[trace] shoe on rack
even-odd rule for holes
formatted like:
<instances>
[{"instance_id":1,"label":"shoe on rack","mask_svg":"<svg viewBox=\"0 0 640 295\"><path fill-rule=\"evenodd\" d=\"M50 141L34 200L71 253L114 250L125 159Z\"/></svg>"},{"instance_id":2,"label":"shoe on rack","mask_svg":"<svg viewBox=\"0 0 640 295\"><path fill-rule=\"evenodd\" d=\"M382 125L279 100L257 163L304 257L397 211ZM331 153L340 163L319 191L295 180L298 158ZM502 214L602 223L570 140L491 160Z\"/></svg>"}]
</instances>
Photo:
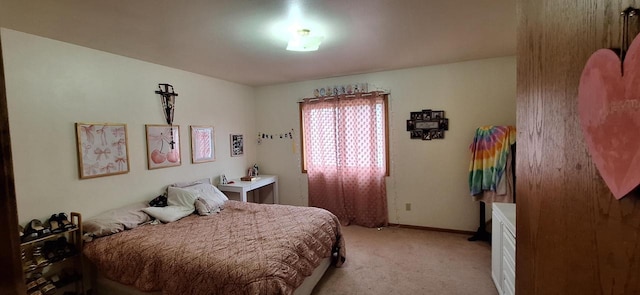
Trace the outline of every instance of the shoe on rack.
<instances>
[{"instance_id":1,"label":"shoe on rack","mask_svg":"<svg viewBox=\"0 0 640 295\"><path fill-rule=\"evenodd\" d=\"M47 222L48 223L52 233L60 233L64 231L65 231L64 227L60 221L57 219L59 218L58 215L54 214L53 213Z\"/></svg>"},{"instance_id":2,"label":"shoe on rack","mask_svg":"<svg viewBox=\"0 0 640 295\"><path fill-rule=\"evenodd\" d=\"M67 242L67 239L64 237L60 237L57 241L59 249L59 253L65 258L70 257L78 253L78 252L75 246L71 243Z\"/></svg>"},{"instance_id":3,"label":"shoe on rack","mask_svg":"<svg viewBox=\"0 0 640 295\"><path fill-rule=\"evenodd\" d=\"M38 267L37 266L35 262L35 261L31 260L23 262L23 271L25 272L29 272L34 270Z\"/></svg>"},{"instance_id":4,"label":"shoe on rack","mask_svg":"<svg viewBox=\"0 0 640 295\"><path fill-rule=\"evenodd\" d=\"M56 290L56 288L53 284L49 283L43 287L39 290L43 293L48 295L50 294L54 294Z\"/></svg>"},{"instance_id":5,"label":"shoe on rack","mask_svg":"<svg viewBox=\"0 0 640 295\"><path fill-rule=\"evenodd\" d=\"M21 242L23 243L34 240L39 238L39 234L36 230L32 229L27 225L26 229L19 225Z\"/></svg>"},{"instance_id":6,"label":"shoe on rack","mask_svg":"<svg viewBox=\"0 0 640 295\"><path fill-rule=\"evenodd\" d=\"M36 279L31 279L33 280L29 280L26 285L27 291L30 292L34 291L38 289L38 283Z\"/></svg>"},{"instance_id":7,"label":"shoe on rack","mask_svg":"<svg viewBox=\"0 0 640 295\"><path fill-rule=\"evenodd\" d=\"M37 219L32 219L27 225L24 230L23 242L25 242L33 240L51 235L51 230L48 228L43 226L41 221Z\"/></svg>"},{"instance_id":8,"label":"shoe on rack","mask_svg":"<svg viewBox=\"0 0 640 295\"><path fill-rule=\"evenodd\" d=\"M43 250L43 254L46 259L51 262L56 262L62 259L62 258L57 255L57 253L56 249L57 243L54 241L47 241L44 243Z\"/></svg>"},{"instance_id":9,"label":"shoe on rack","mask_svg":"<svg viewBox=\"0 0 640 295\"><path fill-rule=\"evenodd\" d=\"M34 256L34 259L37 267L43 267L49 265L50 265L50 261L45 258L44 256L40 255L36 256Z\"/></svg>"},{"instance_id":10,"label":"shoe on rack","mask_svg":"<svg viewBox=\"0 0 640 295\"><path fill-rule=\"evenodd\" d=\"M49 283L44 277L40 277L38 278L37 278L35 282L36 282L38 288L44 287L45 285Z\"/></svg>"},{"instance_id":11,"label":"shoe on rack","mask_svg":"<svg viewBox=\"0 0 640 295\"><path fill-rule=\"evenodd\" d=\"M64 230L68 230L72 229L76 227L76 225L70 222L68 216L64 213L59 213L57 217L57 221L61 223Z\"/></svg>"}]
</instances>

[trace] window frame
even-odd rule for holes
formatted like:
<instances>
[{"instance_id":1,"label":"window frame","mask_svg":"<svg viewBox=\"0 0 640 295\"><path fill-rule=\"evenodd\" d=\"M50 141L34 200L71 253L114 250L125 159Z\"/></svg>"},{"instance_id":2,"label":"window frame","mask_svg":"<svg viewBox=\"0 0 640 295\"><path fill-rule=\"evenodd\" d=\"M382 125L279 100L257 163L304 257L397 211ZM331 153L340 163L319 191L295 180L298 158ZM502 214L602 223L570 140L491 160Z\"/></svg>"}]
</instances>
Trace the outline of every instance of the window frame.
<instances>
[{"instance_id":1,"label":"window frame","mask_svg":"<svg viewBox=\"0 0 640 295\"><path fill-rule=\"evenodd\" d=\"M389 94L380 94L383 98L384 125L385 153L385 175L390 177L389 140L389 119L388 108L389 100L388 98ZM299 103L299 114L300 134L301 168L301 173L306 174L307 172L305 158L304 134L303 121L302 103Z\"/></svg>"}]
</instances>

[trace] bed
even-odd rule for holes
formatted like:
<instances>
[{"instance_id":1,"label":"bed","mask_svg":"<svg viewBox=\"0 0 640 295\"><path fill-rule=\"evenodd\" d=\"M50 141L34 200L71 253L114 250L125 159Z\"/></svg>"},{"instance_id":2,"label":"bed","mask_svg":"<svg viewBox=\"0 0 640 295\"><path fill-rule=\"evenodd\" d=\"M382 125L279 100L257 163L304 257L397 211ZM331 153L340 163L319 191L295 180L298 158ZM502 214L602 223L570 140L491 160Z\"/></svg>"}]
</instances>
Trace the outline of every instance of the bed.
<instances>
[{"instance_id":1,"label":"bed","mask_svg":"<svg viewBox=\"0 0 640 295\"><path fill-rule=\"evenodd\" d=\"M345 261L345 247L338 219L328 211L316 208L281 205L247 203L229 200L224 203L223 209L219 213L203 216L193 214L176 221L164 224L148 224L114 234L101 237L85 244L83 252L97 272L93 285L95 293L100 294L309 294L331 262L338 267Z\"/></svg>"}]
</instances>

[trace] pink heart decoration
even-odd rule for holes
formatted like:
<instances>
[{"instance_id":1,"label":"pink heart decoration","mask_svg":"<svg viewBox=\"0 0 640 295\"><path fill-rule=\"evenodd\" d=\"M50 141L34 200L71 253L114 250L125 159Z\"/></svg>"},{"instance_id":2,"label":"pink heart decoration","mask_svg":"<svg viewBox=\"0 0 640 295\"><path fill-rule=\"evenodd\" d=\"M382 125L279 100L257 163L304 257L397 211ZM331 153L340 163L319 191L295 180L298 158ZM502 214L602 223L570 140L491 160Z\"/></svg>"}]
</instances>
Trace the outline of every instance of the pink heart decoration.
<instances>
[{"instance_id":1,"label":"pink heart decoration","mask_svg":"<svg viewBox=\"0 0 640 295\"><path fill-rule=\"evenodd\" d=\"M635 38L628 50L623 64L615 52L607 49L601 49L596 51L587 62L581 76L579 88L578 107L581 126L591 156L602 177L617 200L621 199L640 184L640 38Z\"/></svg>"}]
</instances>

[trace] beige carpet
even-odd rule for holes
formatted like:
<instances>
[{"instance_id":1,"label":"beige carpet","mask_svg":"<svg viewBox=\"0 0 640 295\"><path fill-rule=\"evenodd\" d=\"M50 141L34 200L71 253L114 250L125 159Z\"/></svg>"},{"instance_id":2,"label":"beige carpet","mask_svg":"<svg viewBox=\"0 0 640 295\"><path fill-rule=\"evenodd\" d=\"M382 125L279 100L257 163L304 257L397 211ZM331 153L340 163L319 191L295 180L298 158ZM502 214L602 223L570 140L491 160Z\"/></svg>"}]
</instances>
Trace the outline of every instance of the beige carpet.
<instances>
[{"instance_id":1,"label":"beige carpet","mask_svg":"<svg viewBox=\"0 0 640 295\"><path fill-rule=\"evenodd\" d=\"M380 230L354 226L342 226L346 244L346 262L342 268L330 267L314 290L313 295L348 294L471 294L477 295L488 294L498 294L491 278L491 248L487 242L468 242L467 235L420 230L388 227Z\"/></svg>"}]
</instances>

